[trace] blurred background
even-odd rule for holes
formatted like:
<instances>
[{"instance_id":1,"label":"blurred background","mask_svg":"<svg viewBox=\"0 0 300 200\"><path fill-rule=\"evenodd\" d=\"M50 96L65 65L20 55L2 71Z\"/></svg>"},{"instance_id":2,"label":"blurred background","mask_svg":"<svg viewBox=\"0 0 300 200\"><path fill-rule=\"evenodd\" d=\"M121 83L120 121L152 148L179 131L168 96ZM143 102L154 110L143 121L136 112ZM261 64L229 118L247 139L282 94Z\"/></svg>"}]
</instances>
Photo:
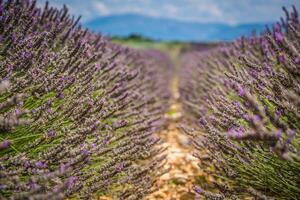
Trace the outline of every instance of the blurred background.
<instances>
[{"instance_id":1,"label":"blurred background","mask_svg":"<svg viewBox=\"0 0 300 200\"><path fill-rule=\"evenodd\" d=\"M300 0L84 0L49 0L50 5L61 8L64 4L68 6L70 13L76 16L81 15L81 21L83 25L96 32L100 32L105 35L124 38L128 37L135 38L141 37L145 39L158 40L164 41L205 42L230 41L244 35L249 36L254 28L258 33L265 28L265 26L280 20L280 16L283 16L282 6L290 7L294 5L299 8L300 6ZM38 5L42 8L47 0L38 0Z\"/></svg>"}]
</instances>

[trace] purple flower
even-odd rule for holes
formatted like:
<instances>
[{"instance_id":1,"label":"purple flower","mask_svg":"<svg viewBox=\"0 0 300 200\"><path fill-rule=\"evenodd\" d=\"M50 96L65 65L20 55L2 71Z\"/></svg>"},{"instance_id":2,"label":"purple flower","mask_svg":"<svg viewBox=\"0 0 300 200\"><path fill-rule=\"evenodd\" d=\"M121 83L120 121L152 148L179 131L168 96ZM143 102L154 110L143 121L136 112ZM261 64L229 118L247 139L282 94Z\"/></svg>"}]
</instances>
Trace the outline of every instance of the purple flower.
<instances>
[{"instance_id":1,"label":"purple flower","mask_svg":"<svg viewBox=\"0 0 300 200\"><path fill-rule=\"evenodd\" d=\"M41 161L38 161L38 163L37 161L35 165L39 168L42 168L43 164Z\"/></svg>"},{"instance_id":2,"label":"purple flower","mask_svg":"<svg viewBox=\"0 0 300 200\"><path fill-rule=\"evenodd\" d=\"M102 66L98 63L95 65L96 69L100 69L101 67Z\"/></svg>"},{"instance_id":3,"label":"purple flower","mask_svg":"<svg viewBox=\"0 0 300 200\"><path fill-rule=\"evenodd\" d=\"M104 145L107 145L109 142L106 138L103 142Z\"/></svg>"},{"instance_id":4,"label":"purple flower","mask_svg":"<svg viewBox=\"0 0 300 200\"><path fill-rule=\"evenodd\" d=\"M248 121L250 118L248 114L243 114L243 118Z\"/></svg>"},{"instance_id":5,"label":"purple flower","mask_svg":"<svg viewBox=\"0 0 300 200\"><path fill-rule=\"evenodd\" d=\"M278 59L280 63L284 63L285 61L285 56L284 55L280 55L279 54Z\"/></svg>"},{"instance_id":6,"label":"purple flower","mask_svg":"<svg viewBox=\"0 0 300 200\"><path fill-rule=\"evenodd\" d=\"M282 130L280 128L275 134L276 139L279 140L281 138L282 134Z\"/></svg>"},{"instance_id":7,"label":"purple flower","mask_svg":"<svg viewBox=\"0 0 300 200\"><path fill-rule=\"evenodd\" d=\"M278 117L280 117L282 114L281 110L277 108L275 112L275 115Z\"/></svg>"},{"instance_id":8,"label":"purple flower","mask_svg":"<svg viewBox=\"0 0 300 200\"><path fill-rule=\"evenodd\" d=\"M39 161L37 162L36 163L36 167L39 168L45 168L47 166L46 162Z\"/></svg>"},{"instance_id":9,"label":"purple flower","mask_svg":"<svg viewBox=\"0 0 300 200\"><path fill-rule=\"evenodd\" d=\"M283 40L283 37L281 33L279 32L275 32L274 37L275 35L275 41L280 42L284 41Z\"/></svg>"},{"instance_id":10,"label":"purple flower","mask_svg":"<svg viewBox=\"0 0 300 200\"><path fill-rule=\"evenodd\" d=\"M88 156L89 155L89 151L86 149L82 149L81 152L84 156Z\"/></svg>"},{"instance_id":11,"label":"purple flower","mask_svg":"<svg viewBox=\"0 0 300 200\"><path fill-rule=\"evenodd\" d=\"M31 181L29 184L30 191L31 190L32 190L36 189L38 185L35 183Z\"/></svg>"},{"instance_id":12,"label":"purple flower","mask_svg":"<svg viewBox=\"0 0 300 200\"><path fill-rule=\"evenodd\" d=\"M57 133L53 130L49 130L47 134L48 137L54 137L56 134Z\"/></svg>"},{"instance_id":13,"label":"purple flower","mask_svg":"<svg viewBox=\"0 0 300 200\"><path fill-rule=\"evenodd\" d=\"M295 65L296 64L300 64L300 58L298 57L297 56L294 60Z\"/></svg>"},{"instance_id":14,"label":"purple flower","mask_svg":"<svg viewBox=\"0 0 300 200\"><path fill-rule=\"evenodd\" d=\"M245 131L244 127L241 126L236 128L232 128L225 134L229 137L238 138L242 137L241 136Z\"/></svg>"},{"instance_id":15,"label":"purple flower","mask_svg":"<svg viewBox=\"0 0 300 200\"><path fill-rule=\"evenodd\" d=\"M66 169L66 165L65 164L61 164L60 167L60 172L63 173L64 173Z\"/></svg>"},{"instance_id":16,"label":"purple flower","mask_svg":"<svg viewBox=\"0 0 300 200\"><path fill-rule=\"evenodd\" d=\"M48 100L47 103L50 107L52 105L52 101L50 100Z\"/></svg>"},{"instance_id":17,"label":"purple flower","mask_svg":"<svg viewBox=\"0 0 300 200\"><path fill-rule=\"evenodd\" d=\"M21 55L21 57L25 59L28 59L33 55L29 52L22 52Z\"/></svg>"},{"instance_id":18,"label":"purple flower","mask_svg":"<svg viewBox=\"0 0 300 200\"><path fill-rule=\"evenodd\" d=\"M239 85L238 86L238 92L239 96L243 96L245 93L245 91L243 87Z\"/></svg>"},{"instance_id":19,"label":"purple flower","mask_svg":"<svg viewBox=\"0 0 300 200\"><path fill-rule=\"evenodd\" d=\"M118 164L116 168L118 170L116 171L120 171L119 172L123 170L124 166L124 163L122 162Z\"/></svg>"},{"instance_id":20,"label":"purple flower","mask_svg":"<svg viewBox=\"0 0 300 200\"><path fill-rule=\"evenodd\" d=\"M286 143L289 144L291 143L293 138L291 137L289 137L286 139Z\"/></svg>"},{"instance_id":21,"label":"purple flower","mask_svg":"<svg viewBox=\"0 0 300 200\"><path fill-rule=\"evenodd\" d=\"M281 26L278 24L274 24L274 26L273 27L275 32L279 32L281 30Z\"/></svg>"},{"instance_id":22,"label":"purple flower","mask_svg":"<svg viewBox=\"0 0 300 200\"><path fill-rule=\"evenodd\" d=\"M199 121L200 124L202 125L206 125L207 123L205 119L203 118L202 117Z\"/></svg>"},{"instance_id":23,"label":"purple flower","mask_svg":"<svg viewBox=\"0 0 300 200\"><path fill-rule=\"evenodd\" d=\"M18 107L19 105L20 107L24 105L24 103L25 102L21 101L18 103Z\"/></svg>"},{"instance_id":24,"label":"purple flower","mask_svg":"<svg viewBox=\"0 0 300 200\"><path fill-rule=\"evenodd\" d=\"M7 67L7 72L10 73L13 71L13 65L9 64Z\"/></svg>"},{"instance_id":25,"label":"purple flower","mask_svg":"<svg viewBox=\"0 0 300 200\"><path fill-rule=\"evenodd\" d=\"M265 70L269 76L270 75L271 75L273 71L271 66L267 64L265 64Z\"/></svg>"},{"instance_id":26,"label":"purple flower","mask_svg":"<svg viewBox=\"0 0 300 200\"><path fill-rule=\"evenodd\" d=\"M98 126L99 122L97 121L93 123L91 128L93 129L91 130L96 130Z\"/></svg>"},{"instance_id":27,"label":"purple flower","mask_svg":"<svg viewBox=\"0 0 300 200\"><path fill-rule=\"evenodd\" d=\"M258 72L254 70L251 70L250 73L251 76L256 79L258 76Z\"/></svg>"},{"instance_id":28,"label":"purple flower","mask_svg":"<svg viewBox=\"0 0 300 200\"><path fill-rule=\"evenodd\" d=\"M13 41L14 44L16 41L16 34L14 32L11 36L11 40ZM24 53L26 52L22 52L22 56Z\"/></svg>"},{"instance_id":29,"label":"purple flower","mask_svg":"<svg viewBox=\"0 0 300 200\"><path fill-rule=\"evenodd\" d=\"M193 186L194 191L198 194L201 194L202 193L202 189L198 186Z\"/></svg>"},{"instance_id":30,"label":"purple flower","mask_svg":"<svg viewBox=\"0 0 300 200\"><path fill-rule=\"evenodd\" d=\"M288 143L288 144L292 142L293 139L296 134L296 131L292 129L288 129L287 132L287 136L286 143Z\"/></svg>"},{"instance_id":31,"label":"purple flower","mask_svg":"<svg viewBox=\"0 0 300 200\"><path fill-rule=\"evenodd\" d=\"M238 108L242 107L241 106L240 102L236 101L235 103L234 101L234 106Z\"/></svg>"},{"instance_id":32,"label":"purple flower","mask_svg":"<svg viewBox=\"0 0 300 200\"><path fill-rule=\"evenodd\" d=\"M15 109L15 111L16 115L20 115L21 112L20 109L16 108L18 109Z\"/></svg>"},{"instance_id":33,"label":"purple flower","mask_svg":"<svg viewBox=\"0 0 300 200\"><path fill-rule=\"evenodd\" d=\"M31 165L32 164L28 161L26 161L24 165L26 168L30 167Z\"/></svg>"},{"instance_id":34,"label":"purple flower","mask_svg":"<svg viewBox=\"0 0 300 200\"><path fill-rule=\"evenodd\" d=\"M9 148L11 144L9 140L3 140L1 144L0 142L0 149L5 149Z\"/></svg>"},{"instance_id":35,"label":"purple flower","mask_svg":"<svg viewBox=\"0 0 300 200\"><path fill-rule=\"evenodd\" d=\"M68 178L67 181L67 186L69 189L73 187L74 187L76 179L77 178L72 176Z\"/></svg>"},{"instance_id":36,"label":"purple flower","mask_svg":"<svg viewBox=\"0 0 300 200\"><path fill-rule=\"evenodd\" d=\"M61 92L57 94L57 96L59 99L63 99L64 97L64 96L63 92Z\"/></svg>"},{"instance_id":37,"label":"purple flower","mask_svg":"<svg viewBox=\"0 0 300 200\"><path fill-rule=\"evenodd\" d=\"M53 190L53 192L58 193L59 191L59 187L57 186L55 186Z\"/></svg>"},{"instance_id":38,"label":"purple flower","mask_svg":"<svg viewBox=\"0 0 300 200\"><path fill-rule=\"evenodd\" d=\"M265 104L264 109L265 112L269 110L269 106L267 104L266 106Z\"/></svg>"},{"instance_id":39,"label":"purple flower","mask_svg":"<svg viewBox=\"0 0 300 200\"><path fill-rule=\"evenodd\" d=\"M0 184L0 191L6 188L6 185Z\"/></svg>"},{"instance_id":40,"label":"purple flower","mask_svg":"<svg viewBox=\"0 0 300 200\"><path fill-rule=\"evenodd\" d=\"M202 115L205 115L207 113L207 109L203 107L201 107L200 110L199 110Z\"/></svg>"},{"instance_id":41,"label":"purple flower","mask_svg":"<svg viewBox=\"0 0 300 200\"><path fill-rule=\"evenodd\" d=\"M296 131L293 129L288 129L287 131L287 135L291 137L294 137L296 135Z\"/></svg>"},{"instance_id":42,"label":"purple flower","mask_svg":"<svg viewBox=\"0 0 300 200\"><path fill-rule=\"evenodd\" d=\"M254 120L256 121L260 121L261 119L259 115L254 115Z\"/></svg>"}]
</instances>

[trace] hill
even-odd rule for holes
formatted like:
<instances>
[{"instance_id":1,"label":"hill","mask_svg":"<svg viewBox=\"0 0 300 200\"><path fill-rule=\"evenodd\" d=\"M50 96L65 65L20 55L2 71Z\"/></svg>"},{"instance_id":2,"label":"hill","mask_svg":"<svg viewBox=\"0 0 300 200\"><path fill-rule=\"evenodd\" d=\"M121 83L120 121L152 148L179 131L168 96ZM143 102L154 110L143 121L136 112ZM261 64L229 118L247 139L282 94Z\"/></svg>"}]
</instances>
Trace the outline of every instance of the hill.
<instances>
[{"instance_id":1,"label":"hill","mask_svg":"<svg viewBox=\"0 0 300 200\"><path fill-rule=\"evenodd\" d=\"M125 37L133 34L137 34L157 40L172 41L204 41L208 42L217 41L229 41L237 38L243 35L248 36L253 30L262 31L267 23L257 23L234 25L230 25L219 23L202 23L194 22L178 21L171 19L166 19L156 18L135 14L123 14L121 15L104 16L85 23L84 25L96 32L101 32L106 35Z\"/></svg>"}]
</instances>

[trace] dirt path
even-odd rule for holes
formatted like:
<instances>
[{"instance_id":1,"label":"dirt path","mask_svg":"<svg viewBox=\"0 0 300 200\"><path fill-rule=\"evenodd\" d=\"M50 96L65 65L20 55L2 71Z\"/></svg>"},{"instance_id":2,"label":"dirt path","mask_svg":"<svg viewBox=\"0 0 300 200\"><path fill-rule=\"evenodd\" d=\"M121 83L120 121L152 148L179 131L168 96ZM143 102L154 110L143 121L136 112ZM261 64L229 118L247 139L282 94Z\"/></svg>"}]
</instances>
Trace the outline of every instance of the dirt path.
<instances>
[{"instance_id":1,"label":"dirt path","mask_svg":"<svg viewBox=\"0 0 300 200\"><path fill-rule=\"evenodd\" d=\"M164 140L165 144L168 148L167 153L167 158L168 162L164 167L170 171L161 177L160 177L157 183L159 190L145 199L149 200L158 200L162 199L175 200L184 200L195 199L195 195L192 189L193 183L195 176L201 175L199 169L197 165L198 161L196 158L191 155L192 150L189 139L178 130L177 127L180 120L181 115L177 104L173 104L171 109L178 112L173 112L171 116L167 116L170 120L168 128L160 133L160 137Z\"/></svg>"},{"instance_id":2,"label":"dirt path","mask_svg":"<svg viewBox=\"0 0 300 200\"><path fill-rule=\"evenodd\" d=\"M178 128L182 120L182 115L179 101L178 80L178 73L175 72L173 78L171 85L172 95L171 106L169 111L165 116L168 120L167 128L159 133L158 134L164 142L164 146L168 147L166 152L167 154L167 162L164 166L164 170L169 171L158 179L155 186L159 189L145 198L145 200L187 200L202 199L197 197L192 188L198 177L207 177L202 173L204 172L198 168L199 160L192 156L193 149L189 138L181 132ZM178 60L179 50L173 52L170 56L174 62L175 71L178 70L179 64ZM104 198L103 200L109 200Z\"/></svg>"},{"instance_id":3,"label":"dirt path","mask_svg":"<svg viewBox=\"0 0 300 200\"><path fill-rule=\"evenodd\" d=\"M170 170L166 173L157 180L157 185L159 190L147 197L146 200L188 200L195 199L195 194L192 187L196 178L203 175L198 166L199 160L192 156L193 149L187 136L180 132L178 128L180 124L182 115L180 105L178 101L179 97L178 84L178 73L175 72L171 85L172 95L172 104L169 111L166 115L166 117L169 121L167 129L160 132L159 135L164 141L166 146L168 147L167 154L167 164L163 167ZM177 54L173 55L173 62L175 65L175 70L178 70L178 51Z\"/></svg>"}]
</instances>

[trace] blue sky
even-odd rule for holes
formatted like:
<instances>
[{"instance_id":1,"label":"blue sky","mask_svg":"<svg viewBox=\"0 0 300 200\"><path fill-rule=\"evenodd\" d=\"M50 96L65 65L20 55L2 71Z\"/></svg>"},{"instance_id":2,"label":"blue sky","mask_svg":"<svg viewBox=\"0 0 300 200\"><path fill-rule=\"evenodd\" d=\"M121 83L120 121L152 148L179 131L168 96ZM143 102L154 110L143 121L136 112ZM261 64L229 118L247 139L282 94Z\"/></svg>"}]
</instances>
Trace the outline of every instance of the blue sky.
<instances>
[{"instance_id":1,"label":"blue sky","mask_svg":"<svg viewBox=\"0 0 300 200\"><path fill-rule=\"evenodd\" d=\"M128 13L142 14L148 16L160 18L169 18L179 20L198 22L217 22L235 25L236 24L258 22L270 22L277 21L283 14L281 7L284 6L289 7L294 4L300 10L300 0L49 0L50 4L56 7L61 7L65 3L69 8L72 15L82 15L82 22L86 22L101 16L114 15ZM47 0L38 0L38 5L42 6Z\"/></svg>"}]
</instances>

